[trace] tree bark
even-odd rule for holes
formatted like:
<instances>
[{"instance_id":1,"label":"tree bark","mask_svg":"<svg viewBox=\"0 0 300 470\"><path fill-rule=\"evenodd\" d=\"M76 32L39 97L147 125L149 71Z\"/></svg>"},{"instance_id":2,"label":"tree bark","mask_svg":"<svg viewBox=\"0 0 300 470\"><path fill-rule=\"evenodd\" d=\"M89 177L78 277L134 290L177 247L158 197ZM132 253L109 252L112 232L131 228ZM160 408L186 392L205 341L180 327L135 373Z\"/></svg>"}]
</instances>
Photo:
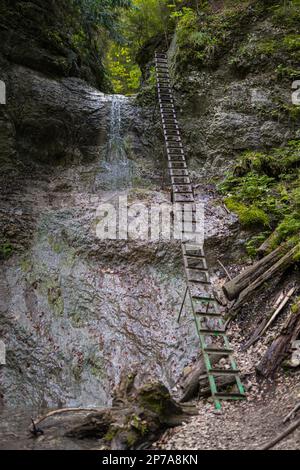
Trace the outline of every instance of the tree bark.
<instances>
[{"instance_id":1,"label":"tree bark","mask_svg":"<svg viewBox=\"0 0 300 470\"><path fill-rule=\"evenodd\" d=\"M229 300L233 300L237 298L241 292L255 281L258 277L264 273L281 259L285 255L287 251L285 247L278 247L278 248L262 259L257 262L253 265L247 268L240 274L233 279L224 284L223 289L226 296Z\"/></svg>"},{"instance_id":2,"label":"tree bark","mask_svg":"<svg viewBox=\"0 0 300 470\"><path fill-rule=\"evenodd\" d=\"M199 390L200 386L200 382L206 381L208 386L208 380L206 372L206 369L203 357L199 357L201 358L191 367L191 371L186 375L182 378L179 384L181 391L181 395L180 402L184 403L192 399L198 395ZM212 359L212 365L222 357L216 357Z\"/></svg>"},{"instance_id":3,"label":"tree bark","mask_svg":"<svg viewBox=\"0 0 300 470\"><path fill-rule=\"evenodd\" d=\"M298 245L297 245L282 257L266 271L262 274L253 282L246 288L241 292L236 303L234 305L231 310L231 316L235 316L238 311L241 307L244 302L247 301L254 291L271 278L278 274L283 272L294 263L294 257L299 249Z\"/></svg>"},{"instance_id":4,"label":"tree bark","mask_svg":"<svg viewBox=\"0 0 300 470\"><path fill-rule=\"evenodd\" d=\"M180 425L184 421L197 413L196 408L186 405L181 405L172 399L169 392L165 386L160 383L149 383L137 389L134 385L134 381L136 374L132 374L123 378L119 387L116 391L115 397L111 408L90 414L79 424L70 429L66 434L69 437L80 439L89 438L96 438L101 439L102 444L105 448L114 450L137 449L148 448L167 428Z\"/></svg>"},{"instance_id":5,"label":"tree bark","mask_svg":"<svg viewBox=\"0 0 300 470\"><path fill-rule=\"evenodd\" d=\"M256 328L253 334L243 347L242 350L244 351L248 349L252 345L259 340L266 330L279 314L285 307L288 301L289 301L296 289L296 287L292 287L286 295L282 292L275 303L271 311L270 315L263 319L260 323Z\"/></svg>"},{"instance_id":6,"label":"tree bark","mask_svg":"<svg viewBox=\"0 0 300 470\"><path fill-rule=\"evenodd\" d=\"M197 363L193 365L190 372L186 376L182 378L179 384L181 391L180 402L184 403L196 397L207 397L211 395L211 390L209 384L207 373L203 358L201 357ZM216 381L218 389L221 389L236 382L234 377L217 377ZM210 359L212 365L216 364L223 356L215 356Z\"/></svg>"},{"instance_id":7,"label":"tree bark","mask_svg":"<svg viewBox=\"0 0 300 470\"><path fill-rule=\"evenodd\" d=\"M271 244L274 238L274 231L260 246L257 250L257 254L259 258L261 258L265 256L270 252Z\"/></svg>"},{"instance_id":8,"label":"tree bark","mask_svg":"<svg viewBox=\"0 0 300 470\"><path fill-rule=\"evenodd\" d=\"M299 302L298 313L291 313L287 323L279 337L277 337L267 350L261 361L256 368L257 372L261 375L266 378L270 377L274 374L276 370L285 358L287 354L289 348L292 341L297 338L300 332L300 304Z\"/></svg>"}]
</instances>

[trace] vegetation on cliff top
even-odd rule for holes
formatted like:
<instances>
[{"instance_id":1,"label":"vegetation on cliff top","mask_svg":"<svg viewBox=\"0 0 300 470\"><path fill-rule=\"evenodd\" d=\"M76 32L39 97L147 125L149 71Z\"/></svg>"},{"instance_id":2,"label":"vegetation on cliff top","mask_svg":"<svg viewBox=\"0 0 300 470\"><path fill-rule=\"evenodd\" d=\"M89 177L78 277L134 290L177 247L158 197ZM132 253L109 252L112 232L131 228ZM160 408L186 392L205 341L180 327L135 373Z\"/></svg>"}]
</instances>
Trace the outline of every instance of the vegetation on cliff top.
<instances>
[{"instance_id":1,"label":"vegetation on cliff top","mask_svg":"<svg viewBox=\"0 0 300 470\"><path fill-rule=\"evenodd\" d=\"M178 44L176 61L180 70L186 67L195 66L216 66L220 57L229 50L232 55L230 62L231 68L247 72L270 63L290 69L295 72L298 67L300 55L300 38L299 34L300 10L300 0L270 2L272 1L228 1L224 2L222 9L213 8L213 2L202 2L201 9L197 11L192 8L184 8L178 14L177 34ZM267 23L262 31L258 30L248 35L249 23L253 24L259 19L266 19Z\"/></svg>"},{"instance_id":2,"label":"vegetation on cliff top","mask_svg":"<svg viewBox=\"0 0 300 470\"><path fill-rule=\"evenodd\" d=\"M249 228L257 227L260 231L249 241L247 246L249 254L254 255L258 246L271 234L270 248L274 248L284 241L289 241L293 243L300 242L300 140L289 141L286 146L274 149L266 153L258 152L247 152L242 156L232 172L228 174L225 180L220 186L220 190L225 196L225 202L228 208L238 214L241 224Z\"/></svg>"}]
</instances>

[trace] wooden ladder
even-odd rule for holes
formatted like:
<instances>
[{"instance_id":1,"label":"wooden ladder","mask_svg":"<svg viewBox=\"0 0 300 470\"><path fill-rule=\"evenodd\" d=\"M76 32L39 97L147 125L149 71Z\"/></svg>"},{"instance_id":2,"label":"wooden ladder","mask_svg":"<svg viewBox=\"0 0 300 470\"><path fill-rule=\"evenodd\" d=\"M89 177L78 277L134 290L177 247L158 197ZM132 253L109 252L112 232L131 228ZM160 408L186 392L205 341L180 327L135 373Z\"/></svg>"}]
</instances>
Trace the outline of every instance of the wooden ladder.
<instances>
[{"instance_id":1,"label":"wooden ladder","mask_svg":"<svg viewBox=\"0 0 300 470\"><path fill-rule=\"evenodd\" d=\"M189 297L207 373L213 400L217 409L221 409L221 400L240 400L246 397L237 366L225 330L223 319L217 302L214 296L203 245L197 242L181 241L185 276L187 285L178 319L179 321L187 296ZM195 224L197 218L194 195L187 166L177 118L169 74L167 55L162 53L155 53L155 62L158 98L167 156L169 173L172 187L172 199L185 221L188 213L190 213L190 219ZM216 378L221 376L231 376L235 380L237 391L233 393L221 392L217 390ZM222 366L213 366L221 359L223 360Z\"/></svg>"}]
</instances>

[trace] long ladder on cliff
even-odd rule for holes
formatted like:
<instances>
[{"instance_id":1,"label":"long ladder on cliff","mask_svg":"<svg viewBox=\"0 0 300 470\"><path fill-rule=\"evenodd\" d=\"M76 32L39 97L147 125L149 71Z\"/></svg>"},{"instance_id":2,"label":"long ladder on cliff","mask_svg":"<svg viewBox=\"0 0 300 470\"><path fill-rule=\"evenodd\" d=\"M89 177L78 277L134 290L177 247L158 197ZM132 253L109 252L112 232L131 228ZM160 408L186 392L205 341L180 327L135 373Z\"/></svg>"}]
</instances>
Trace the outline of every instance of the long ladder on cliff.
<instances>
[{"instance_id":1,"label":"long ladder on cliff","mask_svg":"<svg viewBox=\"0 0 300 470\"><path fill-rule=\"evenodd\" d=\"M238 369L225 330L224 322L217 302L214 296L206 258L202 244L189 241L181 241L182 251L186 282L187 286L182 305L182 308L188 294L190 300L194 319L199 338L213 400L217 409L221 409L221 400L238 400L246 398ZM189 212L191 221L196 222L195 200L187 166L176 113L169 74L167 55L162 53L155 53L155 62L158 99L164 136L172 189L172 199L181 212L181 216L185 218ZM225 376L234 378L237 391L233 393L219 392L217 387L216 378Z\"/></svg>"}]
</instances>

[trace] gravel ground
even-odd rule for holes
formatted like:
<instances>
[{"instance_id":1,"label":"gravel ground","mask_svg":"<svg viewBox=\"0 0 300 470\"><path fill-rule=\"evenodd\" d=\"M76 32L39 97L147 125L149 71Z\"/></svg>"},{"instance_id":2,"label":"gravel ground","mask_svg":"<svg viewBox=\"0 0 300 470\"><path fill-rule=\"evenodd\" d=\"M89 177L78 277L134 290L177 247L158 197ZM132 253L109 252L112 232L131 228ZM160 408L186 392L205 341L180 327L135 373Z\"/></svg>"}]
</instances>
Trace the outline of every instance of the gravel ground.
<instances>
[{"instance_id":1,"label":"gravel ground","mask_svg":"<svg viewBox=\"0 0 300 470\"><path fill-rule=\"evenodd\" d=\"M289 309L286 311L275 325L271 327L263 339L251 347L245 352L241 352L241 346L245 341L245 332L241 323L233 322L229 329L228 334L231 344L235 350L239 368L246 377L243 381L247 392L247 400L240 402L222 402L222 411L215 410L213 404L203 398L196 403L200 413L182 426L167 431L154 446L153 448L179 450L235 450L258 449L282 432L290 423L283 424L283 420L300 400L300 373L299 368L293 372L285 372L282 368L273 380L259 380L255 372L255 368L272 340L278 335L289 313ZM300 428L275 446L274 449L287 449L292 450L300 448Z\"/></svg>"},{"instance_id":2,"label":"gravel ground","mask_svg":"<svg viewBox=\"0 0 300 470\"><path fill-rule=\"evenodd\" d=\"M283 424L283 419L300 399L300 391L299 376L293 377L279 377L267 386L255 388L255 392L248 392L248 401L240 402L223 402L221 411L215 410L212 404L204 400L198 401L199 414L182 426L167 431L154 448L181 450L219 450L258 449L282 432L289 424ZM275 447L275 449L300 449L300 428Z\"/></svg>"}]
</instances>

